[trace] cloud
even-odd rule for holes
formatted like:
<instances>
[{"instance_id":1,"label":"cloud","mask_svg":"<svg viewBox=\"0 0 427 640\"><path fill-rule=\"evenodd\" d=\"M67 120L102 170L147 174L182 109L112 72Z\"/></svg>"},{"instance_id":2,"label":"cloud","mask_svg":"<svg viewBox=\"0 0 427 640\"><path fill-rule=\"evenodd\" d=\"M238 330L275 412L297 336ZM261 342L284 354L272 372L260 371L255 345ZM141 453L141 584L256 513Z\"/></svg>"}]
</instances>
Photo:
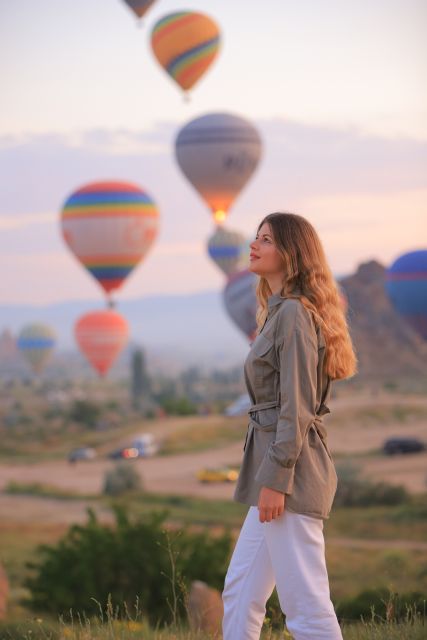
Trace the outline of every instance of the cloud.
<instances>
[{"instance_id":1,"label":"cloud","mask_svg":"<svg viewBox=\"0 0 427 640\"><path fill-rule=\"evenodd\" d=\"M0 214L25 214L49 210L58 210L66 197L79 185L92 180L112 178L127 179L142 184L157 197L161 197L166 188L172 193L186 193L187 184L175 165L173 144L179 125L171 122L161 122L149 131L105 130L99 129L66 135L58 134L4 136L0 138ZM261 194L269 190L283 194L284 199L292 201L306 195L343 193L349 190L370 193L389 192L420 188L426 185L427 165L427 143L405 138L390 139L361 133L355 129L338 129L303 124L282 119L270 119L257 122L264 141L264 157L254 180Z\"/></svg>"},{"instance_id":2,"label":"cloud","mask_svg":"<svg viewBox=\"0 0 427 640\"><path fill-rule=\"evenodd\" d=\"M15 230L21 230L36 225L50 224L56 220L57 216L53 213L38 213L40 214L35 214L8 216L0 216L0 231Z\"/></svg>"}]
</instances>

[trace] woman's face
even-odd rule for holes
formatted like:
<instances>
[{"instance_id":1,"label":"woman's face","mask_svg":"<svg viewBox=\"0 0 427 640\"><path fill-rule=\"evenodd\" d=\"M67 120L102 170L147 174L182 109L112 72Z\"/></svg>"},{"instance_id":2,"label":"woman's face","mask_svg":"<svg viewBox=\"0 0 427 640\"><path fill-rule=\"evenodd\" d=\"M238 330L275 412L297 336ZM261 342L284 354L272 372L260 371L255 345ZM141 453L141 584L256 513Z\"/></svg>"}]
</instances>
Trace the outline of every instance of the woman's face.
<instances>
[{"instance_id":1,"label":"woman's face","mask_svg":"<svg viewBox=\"0 0 427 640\"><path fill-rule=\"evenodd\" d=\"M250 262L249 269L258 275L267 278L272 276L283 275L284 271L283 260L274 242L270 226L268 223L264 223L260 228L255 239L250 245Z\"/></svg>"}]
</instances>

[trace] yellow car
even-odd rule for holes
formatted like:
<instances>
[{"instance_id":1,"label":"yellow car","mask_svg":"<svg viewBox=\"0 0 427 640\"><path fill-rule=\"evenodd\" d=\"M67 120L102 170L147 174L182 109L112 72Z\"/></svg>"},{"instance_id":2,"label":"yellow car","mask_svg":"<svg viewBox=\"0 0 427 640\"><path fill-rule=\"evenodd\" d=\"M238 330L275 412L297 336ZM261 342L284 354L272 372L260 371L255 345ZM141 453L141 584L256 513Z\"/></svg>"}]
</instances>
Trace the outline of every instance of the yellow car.
<instances>
[{"instance_id":1,"label":"yellow car","mask_svg":"<svg viewBox=\"0 0 427 640\"><path fill-rule=\"evenodd\" d=\"M225 482L234 482L237 480L239 472L237 468L224 467L219 468L205 468L198 471L196 475L199 481L206 483Z\"/></svg>"}]
</instances>

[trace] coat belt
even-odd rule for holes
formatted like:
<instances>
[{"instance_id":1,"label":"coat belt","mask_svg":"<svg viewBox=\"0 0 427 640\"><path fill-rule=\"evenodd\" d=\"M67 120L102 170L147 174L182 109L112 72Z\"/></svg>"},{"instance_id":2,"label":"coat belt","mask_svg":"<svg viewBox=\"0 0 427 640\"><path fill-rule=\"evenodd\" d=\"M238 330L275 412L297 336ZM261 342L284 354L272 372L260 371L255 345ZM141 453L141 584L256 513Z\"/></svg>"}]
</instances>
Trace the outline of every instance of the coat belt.
<instances>
[{"instance_id":1,"label":"coat belt","mask_svg":"<svg viewBox=\"0 0 427 640\"><path fill-rule=\"evenodd\" d=\"M322 441L326 443L327 435L323 422L322 416L331 412L330 410L326 405L322 403L314 417L313 421L309 426L314 425L318 434ZM249 415L261 411L272 408L280 408L280 402L276 400L253 404L248 411ZM247 439L253 429L257 429L265 431L273 431L276 427L272 425L264 427L256 422L256 420L252 419L248 427Z\"/></svg>"}]
</instances>

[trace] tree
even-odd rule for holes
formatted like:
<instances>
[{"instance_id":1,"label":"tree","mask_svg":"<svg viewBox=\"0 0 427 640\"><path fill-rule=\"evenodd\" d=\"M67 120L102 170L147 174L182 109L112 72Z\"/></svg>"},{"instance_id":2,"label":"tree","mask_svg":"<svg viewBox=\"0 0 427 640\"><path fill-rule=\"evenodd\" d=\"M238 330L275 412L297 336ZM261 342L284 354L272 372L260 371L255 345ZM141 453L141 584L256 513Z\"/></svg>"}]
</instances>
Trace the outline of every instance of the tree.
<instances>
[{"instance_id":1,"label":"tree","mask_svg":"<svg viewBox=\"0 0 427 640\"><path fill-rule=\"evenodd\" d=\"M133 407L140 410L147 400L147 397L150 391L150 380L147 372L145 355L143 350L139 348L134 351L132 355L131 365L132 371L132 386L131 390Z\"/></svg>"}]
</instances>

